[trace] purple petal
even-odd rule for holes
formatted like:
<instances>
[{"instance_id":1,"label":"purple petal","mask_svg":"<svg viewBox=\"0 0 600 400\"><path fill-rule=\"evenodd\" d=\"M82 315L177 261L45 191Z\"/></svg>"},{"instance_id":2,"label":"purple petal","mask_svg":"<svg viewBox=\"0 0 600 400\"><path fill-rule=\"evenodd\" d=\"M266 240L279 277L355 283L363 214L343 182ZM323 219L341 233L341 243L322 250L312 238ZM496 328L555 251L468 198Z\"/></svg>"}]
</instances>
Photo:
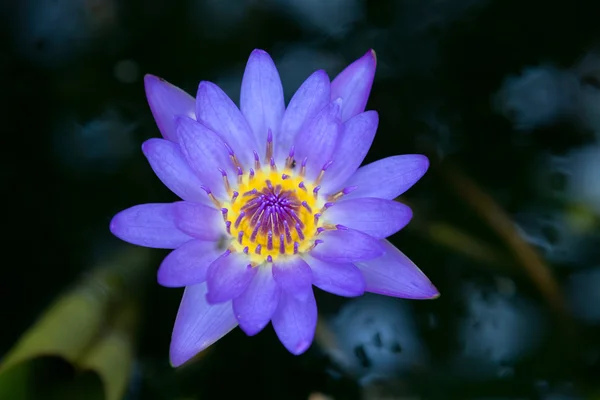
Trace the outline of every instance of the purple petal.
<instances>
[{"instance_id":1,"label":"purple petal","mask_svg":"<svg viewBox=\"0 0 600 400\"><path fill-rule=\"evenodd\" d=\"M232 165L225 144L218 135L203 125L189 118L180 118L177 120L178 128L178 135L182 148L182 153L193 170L197 173L201 180L217 197L224 198L228 195L225 189L223 182L222 174L219 169L229 171L231 177L235 176L232 172Z\"/></svg>"},{"instance_id":2,"label":"purple petal","mask_svg":"<svg viewBox=\"0 0 600 400\"><path fill-rule=\"evenodd\" d=\"M364 111L367 103L373 82L376 66L376 58L374 50L369 50L365 55L354 62L347 67L332 81L331 88L331 99L342 98L343 102L342 113L342 121L348 120L354 116Z\"/></svg>"},{"instance_id":3,"label":"purple petal","mask_svg":"<svg viewBox=\"0 0 600 400\"><path fill-rule=\"evenodd\" d=\"M316 116L318 112L324 108L330 100L330 83L328 75L322 70L315 72L307 78L293 96L283 116L280 132L275 138L275 149L277 156L277 161L284 160L288 155L294 140L297 134L306 123Z\"/></svg>"},{"instance_id":4,"label":"purple petal","mask_svg":"<svg viewBox=\"0 0 600 400\"><path fill-rule=\"evenodd\" d=\"M208 241L217 241L227 234L225 228L221 212L213 207L191 202L175 202L173 206L176 226L182 231L191 236L197 239Z\"/></svg>"},{"instance_id":5,"label":"purple petal","mask_svg":"<svg viewBox=\"0 0 600 400\"><path fill-rule=\"evenodd\" d=\"M176 128L174 120L176 116L185 116L194 117L194 113L195 103L194 98L184 91L173 85L161 78L151 75L145 75L144 81L147 99L152 113L159 129L162 135L170 141L177 142Z\"/></svg>"},{"instance_id":6,"label":"purple petal","mask_svg":"<svg viewBox=\"0 0 600 400\"><path fill-rule=\"evenodd\" d=\"M246 256L239 253L231 253L228 251L212 263L209 267L207 274L207 282L209 290L207 294L207 302L215 304L231 300L240 295L244 292L257 272L257 268L250 265Z\"/></svg>"},{"instance_id":7,"label":"purple petal","mask_svg":"<svg viewBox=\"0 0 600 400\"><path fill-rule=\"evenodd\" d=\"M247 335L252 336L260 332L269 322L278 305L279 300L280 290L273 278L270 264L257 267L258 271L246 290L239 296L233 300L233 305L234 313L240 325L240 327Z\"/></svg>"},{"instance_id":8,"label":"purple petal","mask_svg":"<svg viewBox=\"0 0 600 400\"><path fill-rule=\"evenodd\" d=\"M345 263L371 259L379 257L384 254L384 249L378 240L364 233L350 229L342 230L329 230L325 231L318 236L322 243L319 243L310 253L310 255L322 261L336 263Z\"/></svg>"},{"instance_id":9,"label":"purple petal","mask_svg":"<svg viewBox=\"0 0 600 400\"><path fill-rule=\"evenodd\" d=\"M378 126L378 114L374 111L367 111L353 117L344 123L342 133L333 154L333 163L327 170L322 186L325 191L330 193L339 189L358 168L363 161L371 146Z\"/></svg>"},{"instance_id":10,"label":"purple petal","mask_svg":"<svg viewBox=\"0 0 600 400\"><path fill-rule=\"evenodd\" d=\"M392 200L403 193L416 183L425 173L429 166L429 162L426 156L420 155L398 155L379 160L360 168L345 184L346 187L353 186L357 186L357 189L345 196L346 199L364 197L374 197Z\"/></svg>"},{"instance_id":11,"label":"purple petal","mask_svg":"<svg viewBox=\"0 0 600 400\"><path fill-rule=\"evenodd\" d=\"M170 203L168 204L147 204L137 205L122 211L115 215L110 224L110 231L120 239L133 244L142 246L155 248L174 249L185 243L193 238L180 230L175 223L174 205Z\"/></svg>"},{"instance_id":12,"label":"purple petal","mask_svg":"<svg viewBox=\"0 0 600 400\"><path fill-rule=\"evenodd\" d=\"M253 131L259 145L266 146L267 138L267 133L269 129L277 135L280 129L281 122L285 109L284 96L280 78L274 63L269 54L262 50L257 49L252 52L247 63L242 82L240 97L240 109Z\"/></svg>"},{"instance_id":13,"label":"purple petal","mask_svg":"<svg viewBox=\"0 0 600 400\"><path fill-rule=\"evenodd\" d=\"M371 292L389 296L412 299L429 299L437 297L440 294L430 281L413 262L400 251L387 241L383 241L386 251L385 255L379 258L362 262L356 264L363 274L366 284L365 290Z\"/></svg>"},{"instance_id":14,"label":"purple petal","mask_svg":"<svg viewBox=\"0 0 600 400\"><path fill-rule=\"evenodd\" d=\"M171 191L184 200L209 204L210 200L205 191L201 189L202 184L190 167L181 152L179 145L167 140L154 138L148 140L143 144L142 149L152 168L158 177Z\"/></svg>"},{"instance_id":15,"label":"purple petal","mask_svg":"<svg viewBox=\"0 0 600 400\"><path fill-rule=\"evenodd\" d=\"M166 287L180 287L194 285L205 281L209 265L219 257L224 251L218 248L217 243L198 240L191 240L170 253L163 261L160 266L157 276L159 284Z\"/></svg>"},{"instance_id":16,"label":"purple petal","mask_svg":"<svg viewBox=\"0 0 600 400\"><path fill-rule=\"evenodd\" d=\"M186 287L177 315L172 335L170 350L170 359L173 366L178 367L221 338L237 326L237 321L233 313L231 302L214 305L208 304L206 299L207 287L206 283L201 284Z\"/></svg>"},{"instance_id":17,"label":"purple petal","mask_svg":"<svg viewBox=\"0 0 600 400\"><path fill-rule=\"evenodd\" d=\"M240 111L234 103L218 86L210 82L204 81L199 84L196 100L196 114L198 121L219 135L233 150L236 156L243 165L249 165L253 159L253 150L262 150L266 144L257 142L248 123Z\"/></svg>"},{"instance_id":18,"label":"purple petal","mask_svg":"<svg viewBox=\"0 0 600 400\"><path fill-rule=\"evenodd\" d=\"M275 332L286 349L296 356L306 351L310 346L313 340L317 321L317 308L315 299L311 289L308 298L301 300L291 294L282 291L279 303L277 309L273 315L272 322Z\"/></svg>"},{"instance_id":19,"label":"purple petal","mask_svg":"<svg viewBox=\"0 0 600 400\"><path fill-rule=\"evenodd\" d=\"M325 262L312 257L309 254L304 256L312 271L313 280L313 284L320 289L340 296L349 297L355 297L364 294L365 284L362 274L359 269L354 265L350 263L337 263L337 264Z\"/></svg>"},{"instance_id":20,"label":"purple petal","mask_svg":"<svg viewBox=\"0 0 600 400\"><path fill-rule=\"evenodd\" d=\"M412 217L412 210L407 206L401 203L395 201L376 198L360 198L336 202L334 205L326 210L323 216L325 221L332 224L340 224L349 228L357 230L379 239L385 238L397 232L406 226Z\"/></svg>"},{"instance_id":21,"label":"purple petal","mask_svg":"<svg viewBox=\"0 0 600 400\"><path fill-rule=\"evenodd\" d=\"M302 130L294 139L295 157L299 168L305 158L308 179L315 179L325 164L332 159L334 149L341 130L341 125L339 117L340 109L340 102L336 101L330 103L317 114Z\"/></svg>"},{"instance_id":22,"label":"purple petal","mask_svg":"<svg viewBox=\"0 0 600 400\"><path fill-rule=\"evenodd\" d=\"M273 277L278 286L285 292L303 300L310 294L312 294L312 275L310 267L304 260L299 257L291 257L286 259L276 261L273 266Z\"/></svg>"}]
</instances>

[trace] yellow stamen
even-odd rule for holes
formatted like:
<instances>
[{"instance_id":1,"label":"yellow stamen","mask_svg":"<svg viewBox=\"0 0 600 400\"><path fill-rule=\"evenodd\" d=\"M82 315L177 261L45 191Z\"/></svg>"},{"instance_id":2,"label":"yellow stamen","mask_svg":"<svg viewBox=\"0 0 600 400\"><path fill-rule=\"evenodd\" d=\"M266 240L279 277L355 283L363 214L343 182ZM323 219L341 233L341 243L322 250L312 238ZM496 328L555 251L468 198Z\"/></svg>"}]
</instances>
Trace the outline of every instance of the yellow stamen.
<instances>
[{"instance_id":1,"label":"yellow stamen","mask_svg":"<svg viewBox=\"0 0 600 400\"><path fill-rule=\"evenodd\" d=\"M318 230L324 224L313 214L323 207L323 200L312 193L316 185L302 183L303 178L286 169L283 173L271 170L258 170L242 177L241 182L236 190L239 194L238 200L225 203L222 207L228 209L227 220L230 224L231 250L246 253L252 263L256 265L262 264L269 258L275 261L280 257L290 256L308 251L314 244ZM273 207L269 201L281 201Z\"/></svg>"}]
</instances>

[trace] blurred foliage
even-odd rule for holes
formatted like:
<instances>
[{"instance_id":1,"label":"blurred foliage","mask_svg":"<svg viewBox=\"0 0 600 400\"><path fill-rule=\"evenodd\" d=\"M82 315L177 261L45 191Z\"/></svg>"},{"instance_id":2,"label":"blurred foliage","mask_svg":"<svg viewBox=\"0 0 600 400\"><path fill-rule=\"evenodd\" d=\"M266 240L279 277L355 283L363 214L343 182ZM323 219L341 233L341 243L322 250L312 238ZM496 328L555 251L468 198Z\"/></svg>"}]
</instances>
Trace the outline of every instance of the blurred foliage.
<instances>
[{"instance_id":1,"label":"blurred foliage","mask_svg":"<svg viewBox=\"0 0 600 400\"><path fill-rule=\"evenodd\" d=\"M58 357L68 362L75 368L78 380L83 381L84 393L97 394L98 384L96 390L86 389L95 382L85 375L84 371L95 372L102 383L106 400L118 400L123 398L129 382L134 360L134 334L137 324L140 298L136 298L139 275L144 274L148 261L147 249L131 248L123 251L105 264L94 268L76 287L60 297L22 337L3 359L0 365L0 398L45 398L44 389L40 394L34 369L41 364L41 369L52 369L52 362L46 357ZM40 364L40 359L46 361Z\"/></svg>"}]
</instances>

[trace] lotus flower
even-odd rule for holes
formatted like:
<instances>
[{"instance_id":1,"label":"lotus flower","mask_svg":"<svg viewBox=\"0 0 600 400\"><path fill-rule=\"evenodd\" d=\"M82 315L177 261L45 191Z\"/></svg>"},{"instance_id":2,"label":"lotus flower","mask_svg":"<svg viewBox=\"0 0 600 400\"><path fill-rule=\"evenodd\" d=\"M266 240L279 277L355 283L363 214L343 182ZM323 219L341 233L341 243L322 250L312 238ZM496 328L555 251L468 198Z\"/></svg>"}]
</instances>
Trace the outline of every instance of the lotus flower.
<instances>
[{"instance_id":1,"label":"lotus flower","mask_svg":"<svg viewBox=\"0 0 600 400\"><path fill-rule=\"evenodd\" d=\"M157 177L182 200L171 203L136 205L117 214L109 226L114 235L134 245L174 250L165 258L158 270L158 283L167 287L185 287L172 336L170 355L172 366L181 365L239 325L247 335L256 335L270 322L283 345L293 354L301 354L311 346L317 322L317 307L312 286L344 297L360 296L364 291L412 299L429 299L439 295L435 287L409 259L385 239L403 228L413 216L409 207L393 200L421 178L429 166L425 155L395 155L360 167L373 141L378 125L378 113L365 110L377 64L373 50L351 64L332 81L322 69L311 74L295 93L286 109L281 81L272 58L263 50L254 50L249 57L241 86L240 109L215 83L201 82L195 99L164 80L148 74L145 78L146 97L163 139L149 139L141 147Z\"/></svg>"}]
</instances>

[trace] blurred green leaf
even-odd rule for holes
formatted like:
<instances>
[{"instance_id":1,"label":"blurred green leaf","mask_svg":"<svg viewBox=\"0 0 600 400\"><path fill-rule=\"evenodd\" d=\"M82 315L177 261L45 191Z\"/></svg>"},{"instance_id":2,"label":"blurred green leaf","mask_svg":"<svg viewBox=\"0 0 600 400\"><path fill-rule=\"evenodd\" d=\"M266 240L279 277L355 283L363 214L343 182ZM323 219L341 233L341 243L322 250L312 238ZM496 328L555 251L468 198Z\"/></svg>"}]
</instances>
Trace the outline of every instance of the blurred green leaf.
<instances>
[{"instance_id":1,"label":"blurred green leaf","mask_svg":"<svg viewBox=\"0 0 600 400\"><path fill-rule=\"evenodd\" d=\"M29 363L23 363L2 373L2 377L0 380L0 399L27 399L32 396L31 391L32 393L31 386L27 384L30 380L32 373L32 365Z\"/></svg>"},{"instance_id":2,"label":"blurred green leaf","mask_svg":"<svg viewBox=\"0 0 600 400\"><path fill-rule=\"evenodd\" d=\"M128 383L134 360L133 343L132 333L137 322L138 308L134 301L124 305L123 309L119 311L117 318L108 331L103 334L94 344L80 361L78 365L82 368L94 371L98 374L104 385L107 400L112 400L121 399Z\"/></svg>"},{"instance_id":3,"label":"blurred green leaf","mask_svg":"<svg viewBox=\"0 0 600 400\"><path fill-rule=\"evenodd\" d=\"M133 345L135 328L137 324L138 302L136 298L137 288L144 278L149 252L141 248L128 248L107 262L97 267L74 288L60 297L22 337L3 359L0 365L0 389L15 399L28 398L27 389L31 384L28 372L32 361L41 357L52 356L62 358L80 370L88 370L96 373L102 382L106 400L118 400L123 398L130 377L134 356Z\"/></svg>"}]
</instances>

